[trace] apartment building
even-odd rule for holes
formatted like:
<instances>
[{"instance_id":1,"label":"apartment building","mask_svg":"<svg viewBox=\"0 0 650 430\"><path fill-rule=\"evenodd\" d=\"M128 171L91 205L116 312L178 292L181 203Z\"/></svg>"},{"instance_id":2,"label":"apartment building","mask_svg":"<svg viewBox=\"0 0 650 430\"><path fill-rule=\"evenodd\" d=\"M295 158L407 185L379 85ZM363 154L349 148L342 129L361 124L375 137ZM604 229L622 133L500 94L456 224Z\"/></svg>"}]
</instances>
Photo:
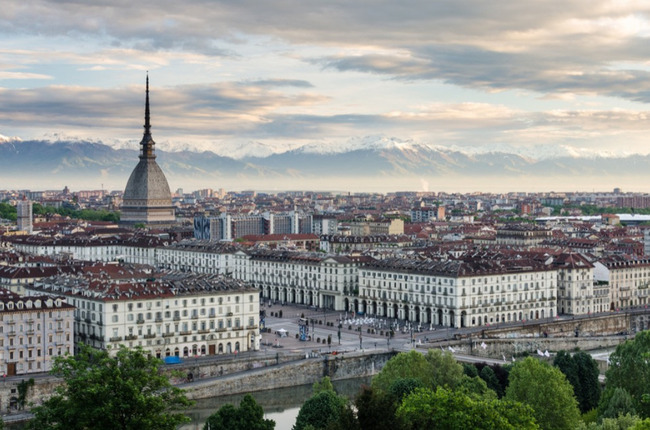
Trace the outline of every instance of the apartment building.
<instances>
[{"instance_id":1,"label":"apartment building","mask_svg":"<svg viewBox=\"0 0 650 430\"><path fill-rule=\"evenodd\" d=\"M649 304L650 290L650 259L625 256L613 255L594 263L595 269L595 280L599 283L607 283L609 288L609 295L608 299L609 305L606 310L613 310L634 307L646 306Z\"/></svg>"},{"instance_id":2,"label":"apartment building","mask_svg":"<svg viewBox=\"0 0 650 430\"><path fill-rule=\"evenodd\" d=\"M237 248L231 244L211 241L207 240L198 241L194 240L184 240L167 246L158 248L156 255L156 266L161 269L174 270L184 272L218 274L230 274L233 270L234 254Z\"/></svg>"},{"instance_id":3,"label":"apartment building","mask_svg":"<svg viewBox=\"0 0 650 430\"><path fill-rule=\"evenodd\" d=\"M264 299L283 302L309 305L338 310L348 309L345 303L347 296L357 294L359 259L343 256L331 256L319 253L297 252L259 249L259 250L239 251L235 253L235 266L233 277L244 281L257 288Z\"/></svg>"},{"instance_id":4,"label":"apartment building","mask_svg":"<svg viewBox=\"0 0 650 430\"><path fill-rule=\"evenodd\" d=\"M552 266L558 271L557 285L558 293L558 314L581 315L604 311L608 310L608 298L603 296L598 288L599 296L596 295L594 289L594 265L589 262L584 256L576 253L565 253L553 258Z\"/></svg>"},{"instance_id":5,"label":"apartment building","mask_svg":"<svg viewBox=\"0 0 650 430\"><path fill-rule=\"evenodd\" d=\"M259 349L259 292L240 281L215 275L192 275L176 272L169 272L155 277L144 278L140 275L130 279L110 276L112 269L107 267L101 274L60 276L42 280L27 288L28 295L61 295L75 306L74 320L75 340L102 349L115 349L121 344L131 347L139 346L156 357L175 356L185 357L240 352Z\"/></svg>"},{"instance_id":6,"label":"apartment building","mask_svg":"<svg viewBox=\"0 0 650 430\"><path fill-rule=\"evenodd\" d=\"M453 260L441 261L395 258L374 261L359 268L359 297L350 305L359 311L380 317L397 318L420 323L457 327L479 326L504 322L549 318L556 315L557 303L557 270L533 260L488 260L466 261Z\"/></svg>"},{"instance_id":7,"label":"apartment building","mask_svg":"<svg viewBox=\"0 0 650 430\"><path fill-rule=\"evenodd\" d=\"M0 369L6 376L22 375L49 371L52 367L54 357L74 353L73 346L73 317L74 307L66 302L62 297L58 296L53 297L41 295L29 297L18 295L6 289L0 288Z\"/></svg>"}]
</instances>

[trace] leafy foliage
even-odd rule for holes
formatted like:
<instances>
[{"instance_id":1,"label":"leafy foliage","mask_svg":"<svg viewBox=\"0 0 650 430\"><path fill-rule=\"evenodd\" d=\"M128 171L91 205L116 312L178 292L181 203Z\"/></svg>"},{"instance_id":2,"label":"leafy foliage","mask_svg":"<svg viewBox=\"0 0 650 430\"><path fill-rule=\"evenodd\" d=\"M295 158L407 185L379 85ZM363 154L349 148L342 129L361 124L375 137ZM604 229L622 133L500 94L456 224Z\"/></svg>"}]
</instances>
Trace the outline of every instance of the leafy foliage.
<instances>
[{"instance_id":1,"label":"leafy foliage","mask_svg":"<svg viewBox=\"0 0 650 430\"><path fill-rule=\"evenodd\" d=\"M357 417L360 428L364 430L395 430L400 427L394 413L397 411L397 404L394 398L390 393L371 387L364 386L354 402L357 410Z\"/></svg>"},{"instance_id":2,"label":"leafy foliage","mask_svg":"<svg viewBox=\"0 0 650 430\"><path fill-rule=\"evenodd\" d=\"M346 399L337 395L332 391L321 391L306 401L302 406L298 414L293 430L303 430L311 425L316 430L329 428L328 426L337 422L342 417L347 403Z\"/></svg>"},{"instance_id":3,"label":"leafy foliage","mask_svg":"<svg viewBox=\"0 0 650 430\"><path fill-rule=\"evenodd\" d=\"M581 412L586 412L598 406L598 402L600 398L601 390L598 378L599 374L598 366L595 360L588 354L582 351L577 352L573 356L569 353L565 351L559 351L554 360L554 365L560 369L574 388L574 393L578 402Z\"/></svg>"},{"instance_id":4,"label":"leafy foliage","mask_svg":"<svg viewBox=\"0 0 650 430\"><path fill-rule=\"evenodd\" d=\"M475 399L460 392L438 387L436 391L419 388L406 397L397 411L397 415L405 429L521 429L537 429L531 409L521 403L495 400L488 401L479 399Z\"/></svg>"},{"instance_id":5,"label":"leafy foliage","mask_svg":"<svg viewBox=\"0 0 650 430\"><path fill-rule=\"evenodd\" d=\"M16 207L4 202L0 202L0 219L4 219L12 221L16 221L17 219L17 211Z\"/></svg>"},{"instance_id":6,"label":"leafy foliage","mask_svg":"<svg viewBox=\"0 0 650 430\"><path fill-rule=\"evenodd\" d=\"M65 207L57 208L49 206L43 206L37 203L33 203L33 214L37 215L57 214L75 219L81 219L91 221L101 221L118 222L120 219L120 213L103 210L81 209L74 209Z\"/></svg>"},{"instance_id":7,"label":"leafy foliage","mask_svg":"<svg viewBox=\"0 0 650 430\"><path fill-rule=\"evenodd\" d=\"M631 395L636 412L643 418L650 418L650 401L646 401L650 395L650 330L638 332L635 338L620 344L610 356L610 364L606 374L606 389L600 407L601 411L607 410L607 406L603 404L609 401L612 397L613 391L617 388L623 388Z\"/></svg>"},{"instance_id":8,"label":"leafy foliage","mask_svg":"<svg viewBox=\"0 0 650 430\"><path fill-rule=\"evenodd\" d=\"M406 353L400 353L387 362L379 374L372 379L372 388L388 391L392 383L398 379L416 379L420 381L423 387L434 389L439 386L448 386L452 388L459 386L463 380L464 376L464 372L463 368L454 358L450 353L437 350L430 350L424 356L417 351L413 350Z\"/></svg>"},{"instance_id":9,"label":"leafy foliage","mask_svg":"<svg viewBox=\"0 0 650 430\"><path fill-rule=\"evenodd\" d=\"M618 387L609 391L608 391L604 397L605 401L601 405L600 417L607 418L615 418L619 416L628 414L632 415L636 415L636 412L633 399L629 392L623 388Z\"/></svg>"},{"instance_id":10,"label":"leafy foliage","mask_svg":"<svg viewBox=\"0 0 650 430\"><path fill-rule=\"evenodd\" d=\"M620 415L614 418L605 418L599 423L595 422L587 423L580 423L576 430L622 430L641 429L644 427L636 427L643 423L639 417L634 415L627 414L625 415Z\"/></svg>"},{"instance_id":11,"label":"leafy foliage","mask_svg":"<svg viewBox=\"0 0 650 430\"><path fill-rule=\"evenodd\" d=\"M323 391L330 391L335 392L334 388L329 377L325 375L321 380L314 383L312 388L313 394L314 395L315 395Z\"/></svg>"},{"instance_id":12,"label":"leafy foliage","mask_svg":"<svg viewBox=\"0 0 650 430\"><path fill-rule=\"evenodd\" d=\"M396 380L401 378L416 379L420 380L424 386L429 387L433 384L432 378L429 373L430 365L421 353L414 350L406 353L400 353L389 360L379 373L373 377L371 384L374 389L382 390L388 392L390 385Z\"/></svg>"},{"instance_id":13,"label":"leafy foliage","mask_svg":"<svg viewBox=\"0 0 650 430\"><path fill-rule=\"evenodd\" d=\"M31 378L27 381L23 380L17 384L17 389L18 393L17 402L18 409L20 410L24 409L29 389L35 385L35 382L33 378Z\"/></svg>"},{"instance_id":14,"label":"leafy foliage","mask_svg":"<svg viewBox=\"0 0 650 430\"><path fill-rule=\"evenodd\" d=\"M147 356L141 348L131 349L121 346L114 357L105 351L98 351L82 344L80 352L75 356L55 357L52 373L59 375L64 379L64 384L57 388L55 394L40 406L33 409L35 417L30 423L31 429L100 430L118 429L127 430L174 430L178 425L190 420L181 411L191 404L182 390L172 386L167 377L160 372L161 360Z\"/></svg>"},{"instance_id":15,"label":"leafy foliage","mask_svg":"<svg viewBox=\"0 0 650 430\"><path fill-rule=\"evenodd\" d=\"M239 408L235 408L232 404L226 404L208 418L203 428L205 430L274 430L276 423L272 420L268 419L264 419L264 413L262 408L249 393L241 400Z\"/></svg>"},{"instance_id":16,"label":"leafy foliage","mask_svg":"<svg viewBox=\"0 0 650 430\"><path fill-rule=\"evenodd\" d=\"M489 366L485 366L481 371L479 377L486 383L488 388L494 391L499 397L503 396L503 392L500 384L493 369Z\"/></svg>"},{"instance_id":17,"label":"leafy foliage","mask_svg":"<svg viewBox=\"0 0 650 430\"><path fill-rule=\"evenodd\" d=\"M519 401L532 407L537 422L542 429L575 429L580 420L580 415L574 395L573 388L564 375L559 369L550 366L533 358L529 357L524 360L517 362L513 367L510 373L510 382L506 392L505 400Z\"/></svg>"},{"instance_id":18,"label":"leafy foliage","mask_svg":"<svg viewBox=\"0 0 650 430\"><path fill-rule=\"evenodd\" d=\"M403 398L412 392L417 388L422 388L422 383L419 379L411 378L399 378L393 381L389 388L389 393L396 401L401 402Z\"/></svg>"}]
</instances>

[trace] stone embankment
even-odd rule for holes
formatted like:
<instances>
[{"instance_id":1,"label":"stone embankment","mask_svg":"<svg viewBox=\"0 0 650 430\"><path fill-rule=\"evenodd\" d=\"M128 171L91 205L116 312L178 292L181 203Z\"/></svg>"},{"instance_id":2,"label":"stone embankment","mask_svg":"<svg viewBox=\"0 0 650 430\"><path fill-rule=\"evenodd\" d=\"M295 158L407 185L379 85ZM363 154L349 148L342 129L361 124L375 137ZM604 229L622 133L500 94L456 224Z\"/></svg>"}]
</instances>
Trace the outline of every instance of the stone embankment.
<instances>
[{"instance_id":1,"label":"stone embankment","mask_svg":"<svg viewBox=\"0 0 650 430\"><path fill-rule=\"evenodd\" d=\"M196 399L227 395L246 393L308 384L312 384L325 376L329 376L333 380L338 380L371 376L377 373L396 352L350 352L335 355L331 354L315 357L309 357L296 361L287 362L266 367L257 367L245 372L221 376L204 378L178 385L186 390L189 398Z\"/></svg>"}]
</instances>

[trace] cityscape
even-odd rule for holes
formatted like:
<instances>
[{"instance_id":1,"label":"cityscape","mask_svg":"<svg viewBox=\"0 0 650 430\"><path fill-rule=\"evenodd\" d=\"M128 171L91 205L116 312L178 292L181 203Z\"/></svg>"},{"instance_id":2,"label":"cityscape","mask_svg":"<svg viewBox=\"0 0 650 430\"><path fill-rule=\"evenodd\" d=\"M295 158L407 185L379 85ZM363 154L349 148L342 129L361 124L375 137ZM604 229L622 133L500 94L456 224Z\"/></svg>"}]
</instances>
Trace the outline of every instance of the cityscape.
<instances>
[{"instance_id":1,"label":"cityscape","mask_svg":"<svg viewBox=\"0 0 650 430\"><path fill-rule=\"evenodd\" d=\"M645 47L650 30L650 10L636 3L592 2L489 4L471 1L343 4L306 2L142 2L134 5L12 0L0 12L0 99L0 428L28 429L381 430L458 429L650 429L650 152L647 145L648 61Z\"/></svg>"}]
</instances>

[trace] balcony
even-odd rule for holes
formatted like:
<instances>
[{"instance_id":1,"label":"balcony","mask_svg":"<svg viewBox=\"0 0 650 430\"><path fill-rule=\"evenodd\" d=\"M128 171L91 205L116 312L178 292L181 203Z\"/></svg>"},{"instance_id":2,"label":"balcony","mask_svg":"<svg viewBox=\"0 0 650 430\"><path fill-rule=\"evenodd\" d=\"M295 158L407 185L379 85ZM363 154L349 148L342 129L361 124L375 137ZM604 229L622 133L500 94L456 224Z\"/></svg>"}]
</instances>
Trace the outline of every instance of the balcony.
<instances>
[{"instance_id":1,"label":"balcony","mask_svg":"<svg viewBox=\"0 0 650 430\"><path fill-rule=\"evenodd\" d=\"M191 319L198 319L198 314L195 314L191 316Z\"/></svg>"},{"instance_id":2,"label":"balcony","mask_svg":"<svg viewBox=\"0 0 650 430\"><path fill-rule=\"evenodd\" d=\"M180 316L174 316L173 319L173 321L180 321Z\"/></svg>"},{"instance_id":3,"label":"balcony","mask_svg":"<svg viewBox=\"0 0 650 430\"><path fill-rule=\"evenodd\" d=\"M144 324L145 320L144 322L144 319L137 319L136 324Z\"/></svg>"},{"instance_id":4,"label":"balcony","mask_svg":"<svg viewBox=\"0 0 650 430\"><path fill-rule=\"evenodd\" d=\"M198 330L199 335L200 334L204 334L209 333L210 330L208 329L201 329L203 330Z\"/></svg>"},{"instance_id":5,"label":"balcony","mask_svg":"<svg viewBox=\"0 0 650 430\"><path fill-rule=\"evenodd\" d=\"M163 333L162 336L164 338L170 337L174 336L174 333Z\"/></svg>"},{"instance_id":6,"label":"balcony","mask_svg":"<svg viewBox=\"0 0 650 430\"><path fill-rule=\"evenodd\" d=\"M156 337L156 334L154 333L150 334L146 334L143 336L145 340L146 339L152 339Z\"/></svg>"},{"instance_id":7,"label":"balcony","mask_svg":"<svg viewBox=\"0 0 650 430\"><path fill-rule=\"evenodd\" d=\"M156 317L155 320L156 323L160 323L164 320L160 317Z\"/></svg>"},{"instance_id":8,"label":"balcony","mask_svg":"<svg viewBox=\"0 0 650 430\"><path fill-rule=\"evenodd\" d=\"M123 340L124 339L120 336L114 336L116 337L112 337L108 340L111 342L119 342Z\"/></svg>"},{"instance_id":9,"label":"balcony","mask_svg":"<svg viewBox=\"0 0 650 430\"><path fill-rule=\"evenodd\" d=\"M180 335L191 335L192 332L190 331L182 331L181 330Z\"/></svg>"},{"instance_id":10,"label":"balcony","mask_svg":"<svg viewBox=\"0 0 650 430\"><path fill-rule=\"evenodd\" d=\"M138 336L136 335L127 335L126 337L125 335L125 340L128 341L137 340Z\"/></svg>"}]
</instances>

